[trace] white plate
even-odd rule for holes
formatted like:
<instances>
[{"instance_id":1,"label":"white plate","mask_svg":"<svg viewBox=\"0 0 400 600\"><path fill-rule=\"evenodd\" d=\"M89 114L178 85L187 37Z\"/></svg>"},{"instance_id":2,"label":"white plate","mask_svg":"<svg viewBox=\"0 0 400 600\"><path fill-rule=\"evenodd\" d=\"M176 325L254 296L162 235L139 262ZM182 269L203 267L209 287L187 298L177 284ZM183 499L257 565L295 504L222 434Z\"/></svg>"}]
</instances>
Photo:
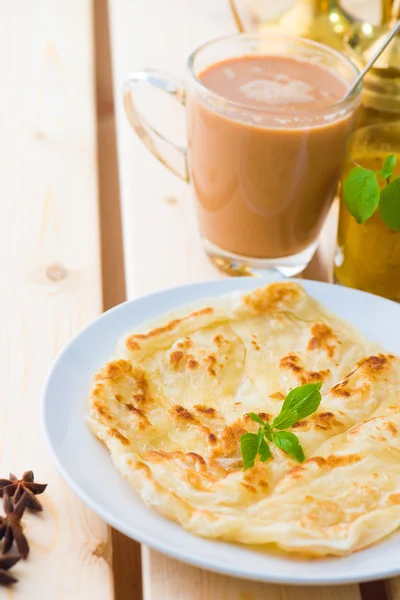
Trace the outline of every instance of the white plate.
<instances>
[{"instance_id":1,"label":"white plate","mask_svg":"<svg viewBox=\"0 0 400 600\"><path fill-rule=\"evenodd\" d=\"M175 558L200 567L234 576L277 583L313 585L350 583L394 576L400 573L400 534L396 533L386 540L370 548L346 557L336 557L305 561L261 552L243 546L207 540L195 536L145 506L113 466L108 451L89 431L85 423L86 401L91 378L102 363L106 362L115 351L117 340L142 322L182 305L204 298L223 294L235 289L247 290L264 285L263 280L255 278L232 278L174 288L122 304L104 314L78 335L63 351L51 369L44 391L43 418L48 445L59 471L68 484L87 505L109 524L129 536ZM381 342L387 350L400 354L400 305L378 297L338 286L301 280L305 289L330 309L360 329L369 339Z\"/></svg>"}]
</instances>

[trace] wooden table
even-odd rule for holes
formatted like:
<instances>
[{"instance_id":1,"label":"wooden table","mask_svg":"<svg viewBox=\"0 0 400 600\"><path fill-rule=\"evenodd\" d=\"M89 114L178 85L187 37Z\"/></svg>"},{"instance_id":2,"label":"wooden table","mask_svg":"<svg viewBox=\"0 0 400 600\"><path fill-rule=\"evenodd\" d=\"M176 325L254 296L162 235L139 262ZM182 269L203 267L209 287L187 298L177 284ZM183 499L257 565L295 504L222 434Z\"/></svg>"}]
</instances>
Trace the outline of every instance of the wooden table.
<instances>
[{"instance_id":1,"label":"wooden table","mask_svg":"<svg viewBox=\"0 0 400 600\"><path fill-rule=\"evenodd\" d=\"M140 600L179 600L351 600L384 598L384 584L330 588L298 588L250 583L212 574L177 562L144 547L140 546L109 528L70 492L56 473L44 444L40 423L40 395L45 375L54 357L71 337L103 310L123 300L178 284L220 277L202 251L187 187L162 168L145 150L132 133L123 114L120 95L121 82L130 69L152 64L180 75L187 53L206 39L235 31L226 0L109 0L12 0L0 0L0 98L1 204L0 255L2 279L0 302L2 309L0 423L0 474L34 468L38 481L49 482L42 516L26 516L26 530L32 545L29 560L14 568L20 581L13 589L0 588L0 598L23 600ZM334 211L326 225L321 250L308 271L308 277L327 279L335 225ZM385 582L388 600L400 600L399 579ZM174 112L172 133L179 136L178 116ZM161 124L167 131L171 113L166 112ZM359 7L372 0L356 0Z\"/></svg>"}]
</instances>

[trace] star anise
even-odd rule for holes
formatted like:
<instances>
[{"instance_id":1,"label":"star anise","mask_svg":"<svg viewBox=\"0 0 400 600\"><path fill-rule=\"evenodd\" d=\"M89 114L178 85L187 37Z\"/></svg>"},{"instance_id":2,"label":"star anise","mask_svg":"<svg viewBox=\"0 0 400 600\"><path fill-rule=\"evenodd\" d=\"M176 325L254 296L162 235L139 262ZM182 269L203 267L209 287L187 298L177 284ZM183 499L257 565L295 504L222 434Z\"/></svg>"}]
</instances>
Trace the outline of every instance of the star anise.
<instances>
[{"instance_id":1,"label":"star anise","mask_svg":"<svg viewBox=\"0 0 400 600\"><path fill-rule=\"evenodd\" d=\"M0 554L0 585L9 585L14 583L18 581L15 577L8 572L11 567L12 567L20 560L21 556L14 554L15 555L9 554Z\"/></svg>"},{"instance_id":2,"label":"star anise","mask_svg":"<svg viewBox=\"0 0 400 600\"><path fill-rule=\"evenodd\" d=\"M11 548L14 540L20 554L24 558L26 558L29 552L29 546L26 538L22 530L21 520L26 504L26 493L24 493L15 505L7 492L4 492L4 505L5 517L0 517L0 540L4 538L3 545L3 553L6 554Z\"/></svg>"},{"instance_id":3,"label":"star anise","mask_svg":"<svg viewBox=\"0 0 400 600\"><path fill-rule=\"evenodd\" d=\"M33 511L42 511L43 509L41 504L36 497L37 494L41 494L45 491L47 484L34 483L34 475L32 471L26 471L20 480L14 475L15 474L10 473L9 479L0 479L0 498L6 492L9 496L14 498L15 504L20 499L24 492L27 494L26 502L26 506Z\"/></svg>"}]
</instances>

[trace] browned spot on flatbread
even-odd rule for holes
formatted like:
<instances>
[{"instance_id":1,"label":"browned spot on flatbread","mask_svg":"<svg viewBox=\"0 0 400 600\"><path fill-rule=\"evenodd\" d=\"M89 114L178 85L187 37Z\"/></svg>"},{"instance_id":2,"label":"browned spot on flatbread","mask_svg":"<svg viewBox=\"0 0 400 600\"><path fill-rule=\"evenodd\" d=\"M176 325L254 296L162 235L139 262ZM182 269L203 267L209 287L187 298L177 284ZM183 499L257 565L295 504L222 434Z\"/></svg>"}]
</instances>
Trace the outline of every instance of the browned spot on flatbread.
<instances>
[{"instance_id":1,"label":"browned spot on flatbread","mask_svg":"<svg viewBox=\"0 0 400 600\"><path fill-rule=\"evenodd\" d=\"M132 370L132 365L129 361L122 359L118 359L120 360L113 361L107 364L95 375L94 380L97 381L101 380L108 379L112 381L116 381L125 376L131 374Z\"/></svg>"},{"instance_id":2,"label":"browned spot on flatbread","mask_svg":"<svg viewBox=\"0 0 400 600\"><path fill-rule=\"evenodd\" d=\"M154 450L150 450L143 453L143 458L150 462L156 463L160 463L180 457L182 453L180 452L167 452L159 450L158 451Z\"/></svg>"},{"instance_id":3,"label":"browned spot on flatbread","mask_svg":"<svg viewBox=\"0 0 400 600\"><path fill-rule=\"evenodd\" d=\"M349 382L348 378L347 380L346 378L343 382L339 383L333 387L330 391L330 394L334 396L341 397L349 397L352 395L353 391L348 388Z\"/></svg>"},{"instance_id":4,"label":"browned spot on flatbread","mask_svg":"<svg viewBox=\"0 0 400 600\"><path fill-rule=\"evenodd\" d=\"M148 419L144 413L141 409L139 409L132 404L128 403L125 405L128 410L129 411L137 417L138 421L138 425L139 429L144 429L151 425L150 421Z\"/></svg>"},{"instance_id":5,"label":"browned spot on flatbread","mask_svg":"<svg viewBox=\"0 0 400 600\"><path fill-rule=\"evenodd\" d=\"M296 284L289 282L285 283L274 283L265 288L258 289L244 296L243 300L245 304L251 307L254 311L264 313L283 310L296 302L301 297L302 289Z\"/></svg>"},{"instance_id":6,"label":"browned spot on flatbread","mask_svg":"<svg viewBox=\"0 0 400 600\"><path fill-rule=\"evenodd\" d=\"M308 427L309 423L309 421L307 420L300 420L302 421L298 421L291 427L294 429L299 429L303 428Z\"/></svg>"},{"instance_id":7,"label":"browned spot on flatbread","mask_svg":"<svg viewBox=\"0 0 400 600\"><path fill-rule=\"evenodd\" d=\"M220 435L218 439L218 448L214 448L212 456L219 456L228 457L236 454L238 447L240 437L247 431L244 427L242 419L238 419L229 425L225 426Z\"/></svg>"},{"instance_id":8,"label":"browned spot on flatbread","mask_svg":"<svg viewBox=\"0 0 400 600\"><path fill-rule=\"evenodd\" d=\"M256 488L251 485L244 482L240 482L240 486L241 485L248 491L253 494L257 494L257 492Z\"/></svg>"},{"instance_id":9,"label":"browned spot on flatbread","mask_svg":"<svg viewBox=\"0 0 400 600\"><path fill-rule=\"evenodd\" d=\"M206 462L202 456L197 453L193 452L189 452L185 455L191 457L194 461L200 463L201 465L205 465L206 463Z\"/></svg>"},{"instance_id":10,"label":"browned spot on flatbread","mask_svg":"<svg viewBox=\"0 0 400 600\"><path fill-rule=\"evenodd\" d=\"M391 435L396 436L398 435L398 431L394 423L393 423L389 421L387 422L386 423L386 428L387 430Z\"/></svg>"},{"instance_id":11,"label":"browned spot on flatbread","mask_svg":"<svg viewBox=\"0 0 400 600\"><path fill-rule=\"evenodd\" d=\"M253 347L255 350L256 351L260 351L260 347L258 343L254 340L251 340L250 343Z\"/></svg>"},{"instance_id":12,"label":"browned spot on flatbread","mask_svg":"<svg viewBox=\"0 0 400 600\"><path fill-rule=\"evenodd\" d=\"M149 390L149 385L146 376L145 370L138 365L133 366L133 374L137 384L137 390L133 393L132 398L134 400L138 403L145 403L153 399L153 398Z\"/></svg>"},{"instance_id":13,"label":"browned spot on flatbread","mask_svg":"<svg viewBox=\"0 0 400 600\"><path fill-rule=\"evenodd\" d=\"M181 349L189 349L193 347L193 342L190 337L185 337L184 339L177 343L177 347Z\"/></svg>"},{"instance_id":14,"label":"browned spot on flatbread","mask_svg":"<svg viewBox=\"0 0 400 600\"><path fill-rule=\"evenodd\" d=\"M324 370L318 371L305 371L303 375L301 377L301 383L303 384L320 382L325 380L330 376L331 372L328 368Z\"/></svg>"},{"instance_id":15,"label":"browned spot on flatbread","mask_svg":"<svg viewBox=\"0 0 400 600\"><path fill-rule=\"evenodd\" d=\"M137 469L143 471L143 472L146 477L146 478L150 479L152 475L151 470L148 465L140 461L137 461L135 466L136 466Z\"/></svg>"},{"instance_id":16,"label":"browned spot on flatbread","mask_svg":"<svg viewBox=\"0 0 400 600\"><path fill-rule=\"evenodd\" d=\"M304 368L302 362L299 356L294 353L289 353L289 354L281 358L279 364L281 368L289 369L295 373L303 372Z\"/></svg>"},{"instance_id":17,"label":"browned spot on flatbread","mask_svg":"<svg viewBox=\"0 0 400 600\"><path fill-rule=\"evenodd\" d=\"M215 445L217 442L217 438L215 434L213 433L208 433L208 440L211 445Z\"/></svg>"},{"instance_id":18,"label":"browned spot on flatbread","mask_svg":"<svg viewBox=\"0 0 400 600\"><path fill-rule=\"evenodd\" d=\"M260 487L266 490L269 486L267 481L265 481L265 468L263 463L256 461L254 467L246 471L243 475L243 480L254 487Z\"/></svg>"},{"instance_id":19,"label":"browned spot on flatbread","mask_svg":"<svg viewBox=\"0 0 400 600\"><path fill-rule=\"evenodd\" d=\"M329 377L331 373L329 369L318 371L307 371L304 367L302 361L296 353L292 352L281 358L279 364L280 368L289 370L293 372L298 380L301 384L312 383L323 381Z\"/></svg>"},{"instance_id":20,"label":"browned spot on flatbread","mask_svg":"<svg viewBox=\"0 0 400 600\"><path fill-rule=\"evenodd\" d=\"M193 370L198 368L199 366L199 364L197 360L191 355L190 354L187 358L186 364L188 369Z\"/></svg>"},{"instance_id":21,"label":"browned spot on flatbread","mask_svg":"<svg viewBox=\"0 0 400 600\"><path fill-rule=\"evenodd\" d=\"M339 421L338 421L334 413L330 412L325 412L323 413L316 413L312 415L310 419L316 429L320 429L328 431L335 428L344 425Z\"/></svg>"},{"instance_id":22,"label":"browned spot on flatbread","mask_svg":"<svg viewBox=\"0 0 400 600\"><path fill-rule=\"evenodd\" d=\"M271 394L269 397L272 399L279 399L283 400L285 399L285 395L284 394L280 392L278 392Z\"/></svg>"},{"instance_id":23,"label":"browned spot on flatbread","mask_svg":"<svg viewBox=\"0 0 400 600\"><path fill-rule=\"evenodd\" d=\"M312 336L308 343L307 348L310 351L319 349L324 350L331 359L334 355L335 349L338 343L338 338L331 328L324 323L315 323L311 328L311 332Z\"/></svg>"},{"instance_id":24,"label":"browned spot on flatbread","mask_svg":"<svg viewBox=\"0 0 400 600\"><path fill-rule=\"evenodd\" d=\"M386 355L379 353L381 354L366 357L357 363L357 367L362 369L372 380L376 379L381 374L389 369L395 357L390 354Z\"/></svg>"},{"instance_id":25,"label":"browned spot on flatbread","mask_svg":"<svg viewBox=\"0 0 400 600\"><path fill-rule=\"evenodd\" d=\"M217 364L217 360L215 356L216 355L212 353L207 356L204 360L207 364L207 370L210 375L215 376L216 376L215 365Z\"/></svg>"},{"instance_id":26,"label":"browned spot on flatbread","mask_svg":"<svg viewBox=\"0 0 400 600\"><path fill-rule=\"evenodd\" d=\"M271 415L264 412L259 412L258 415L262 420L269 422L271 419ZM249 413L245 413L243 416L243 420L246 425L247 425L253 422L251 418Z\"/></svg>"},{"instance_id":27,"label":"browned spot on flatbread","mask_svg":"<svg viewBox=\"0 0 400 600\"><path fill-rule=\"evenodd\" d=\"M326 412L322 413L317 413L313 414L310 418L299 421L292 426L295 429L309 427L313 427L317 429L328 431L335 428L343 425L336 417L334 413L330 412Z\"/></svg>"},{"instance_id":28,"label":"browned spot on flatbread","mask_svg":"<svg viewBox=\"0 0 400 600\"><path fill-rule=\"evenodd\" d=\"M312 457L308 459L301 465L295 467L288 471L287 476L290 478L298 479L307 470L307 466L314 464L319 468L323 468L326 467L331 469L340 467L349 466L362 460L362 458L359 454L353 453L355 454L343 455L330 455L325 459L322 457Z\"/></svg>"},{"instance_id":29,"label":"browned spot on flatbread","mask_svg":"<svg viewBox=\"0 0 400 600\"><path fill-rule=\"evenodd\" d=\"M182 351L178 350L171 352L171 353L169 357L169 361L173 368L178 369L181 361L184 355Z\"/></svg>"},{"instance_id":30,"label":"browned spot on flatbread","mask_svg":"<svg viewBox=\"0 0 400 600\"><path fill-rule=\"evenodd\" d=\"M197 421L195 417L193 416L191 412L182 406L178 405L175 405L168 410L168 411L171 417L179 422L189 422L196 423Z\"/></svg>"},{"instance_id":31,"label":"browned spot on flatbread","mask_svg":"<svg viewBox=\"0 0 400 600\"><path fill-rule=\"evenodd\" d=\"M198 467L202 471L207 470L206 462L200 454L193 452L185 453L179 450L175 451L148 450L143 454L143 458L149 462L156 463L161 463L166 461L177 460L184 461L189 467L194 466Z\"/></svg>"},{"instance_id":32,"label":"browned spot on flatbread","mask_svg":"<svg viewBox=\"0 0 400 600\"><path fill-rule=\"evenodd\" d=\"M218 416L218 412L214 408L203 404L203 405L198 404L194 406L194 409L198 412L202 414L206 415L211 418L214 418Z\"/></svg>"},{"instance_id":33,"label":"browned spot on flatbread","mask_svg":"<svg viewBox=\"0 0 400 600\"><path fill-rule=\"evenodd\" d=\"M362 460L362 456L358 454L355 453L347 455L331 455L326 458L326 463L329 467L334 468L352 465Z\"/></svg>"},{"instance_id":34,"label":"browned spot on flatbread","mask_svg":"<svg viewBox=\"0 0 400 600\"><path fill-rule=\"evenodd\" d=\"M213 313L214 309L210 307L207 307L200 310L194 312L183 318L179 319L174 319L165 325L164 326L155 328L144 334L140 333L131 335L127 340L127 345L131 348L131 344L138 340L147 340L170 332L177 328L181 323L192 318L208 315Z\"/></svg>"},{"instance_id":35,"label":"browned spot on flatbread","mask_svg":"<svg viewBox=\"0 0 400 600\"><path fill-rule=\"evenodd\" d=\"M112 422L114 419L106 405L100 400L95 400L93 403L93 407L101 417L102 417L106 420Z\"/></svg>"},{"instance_id":36,"label":"browned spot on flatbread","mask_svg":"<svg viewBox=\"0 0 400 600\"><path fill-rule=\"evenodd\" d=\"M141 347L137 340L133 339L131 335L127 340L126 343L127 347L131 350L133 351L137 351L141 349Z\"/></svg>"},{"instance_id":37,"label":"browned spot on flatbread","mask_svg":"<svg viewBox=\"0 0 400 600\"><path fill-rule=\"evenodd\" d=\"M221 347L223 344L225 340L225 339L222 334L218 334L213 338L213 342L217 347Z\"/></svg>"},{"instance_id":38,"label":"browned spot on flatbread","mask_svg":"<svg viewBox=\"0 0 400 600\"><path fill-rule=\"evenodd\" d=\"M123 445L130 445L130 441L116 429L114 428L110 428L108 432L110 436L115 438L119 440Z\"/></svg>"}]
</instances>

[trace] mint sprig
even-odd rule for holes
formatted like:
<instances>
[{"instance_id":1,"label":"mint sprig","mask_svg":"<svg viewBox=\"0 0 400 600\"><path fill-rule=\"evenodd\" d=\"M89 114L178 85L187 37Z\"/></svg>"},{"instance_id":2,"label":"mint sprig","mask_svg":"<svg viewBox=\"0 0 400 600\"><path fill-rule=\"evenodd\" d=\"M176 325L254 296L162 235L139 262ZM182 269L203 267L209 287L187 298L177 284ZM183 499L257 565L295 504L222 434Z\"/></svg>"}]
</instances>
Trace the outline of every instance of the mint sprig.
<instances>
[{"instance_id":1,"label":"mint sprig","mask_svg":"<svg viewBox=\"0 0 400 600\"><path fill-rule=\"evenodd\" d=\"M396 179L384 187L380 195L379 211L381 217L384 222L392 231L400 231L400 179L396 177Z\"/></svg>"},{"instance_id":2,"label":"mint sprig","mask_svg":"<svg viewBox=\"0 0 400 600\"><path fill-rule=\"evenodd\" d=\"M361 167L354 167L344 182L343 187L343 199L349 211L359 224L363 224L373 215L379 206L380 215L384 223L392 230L396 231L400 230L400 180L397 176L392 182L391 177L396 166L396 156L393 153L385 158L382 169L376 172L370 169L366 169ZM377 178L378 173L386 182L386 186L380 190Z\"/></svg>"},{"instance_id":3,"label":"mint sprig","mask_svg":"<svg viewBox=\"0 0 400 600\"><path fill-rule=\"evenodd\" d=\"M254 466L257 455L262 463L272 457L271 451L268 442L273 443L286 453L302 463L305 459L305 455L297 437L293 432L283 431L291 427L299 420L305 418L315 412L318 408L322 399L320 391L322 382L303 385L291 390L285 399L280 412L270 424L264 421L260 416L253 412L249 413L250 418L259 424L258 433L244 433L240 439L240 448L243 461L243 467L244 471Z\"/></svg>"}]
</instances>

